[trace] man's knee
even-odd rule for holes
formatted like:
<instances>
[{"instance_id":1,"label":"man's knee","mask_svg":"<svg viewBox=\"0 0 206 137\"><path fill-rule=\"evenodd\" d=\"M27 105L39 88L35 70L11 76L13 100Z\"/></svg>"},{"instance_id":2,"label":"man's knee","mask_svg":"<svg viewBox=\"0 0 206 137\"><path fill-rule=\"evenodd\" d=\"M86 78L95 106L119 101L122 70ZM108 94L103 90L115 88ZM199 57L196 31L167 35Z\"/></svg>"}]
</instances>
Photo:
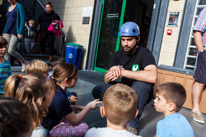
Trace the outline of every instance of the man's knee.
<instances>
[{"instance_id":1,"label":"man's knee","mask_svg":"<svg viewBox=\"0 0 206 137\"><path fill-rule=\"evenodd\" d=\"M139 117L140 117L145 105L150 102L153 96L153 84L148 83L144 82L137 81L133 83L132 87L135 91L137 95L138 99L138 105L139 113Z\"/></svg>"},{"instance_id":2,"label":"man's knee","mask_svg":"<svg viewBox=\"0 0 206 137\"><path fill-rule=\"evenodd\" d=\"M140 93L144 94L145 93L146 94L151 93L149 94L153 93L153 84L145 82L137 81L133 83L132 87L138 95Z\"/></svg>"},{"instance_id":3,"label":"man's knee","mask_svg":"<svg viewBox=\"0 0 206 137\"><path fill-rule=\"evenodd\" d=\"M93 88L92 93L92 94L95 99L99 99L100 97L100 93L99 95L100 91L99 86L97 86Z\"/></svg>"},{"instance_id":4,"label":"man's knee","mask_svg":"<svg viewBox=\"0 0 206 137\"><path fill-rule=\"evenodd\" d=\"M112 85L109 84L100 84L102 85L97 85L97 86L93 88L92 93L93 97L96 99L104 100L103 99L104 93L105 93L107 89Z\"/></svg>"}]
</instances>

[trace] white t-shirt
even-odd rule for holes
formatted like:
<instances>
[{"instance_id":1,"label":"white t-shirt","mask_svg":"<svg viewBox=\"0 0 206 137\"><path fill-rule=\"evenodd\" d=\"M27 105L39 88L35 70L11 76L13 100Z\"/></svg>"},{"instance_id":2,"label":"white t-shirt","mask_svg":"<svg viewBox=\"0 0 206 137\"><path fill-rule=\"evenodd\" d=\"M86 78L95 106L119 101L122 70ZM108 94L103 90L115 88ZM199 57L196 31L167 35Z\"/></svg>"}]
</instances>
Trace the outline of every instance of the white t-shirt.
<instances>
[{"instance_id":1,"label":"white t-shirt","mask_svg":"<svg viewBox=\"0 0 206 137\"><path fill-rule=\"evenodd\" d=\"M47 137L47 135L46 131L43 126L41 126L37 127L37 128L33 130L31 137Z\"/></svg>"},{"instance_id":2,"label":"white t-shirt","mask_svg":"<svg viewBox=\"0 0 206 137\"><path fill-rule=\"evenodd\" d=\"M109 128L105 127L107 128L92 128L87 131L85 135L85 137L140 137L142 136L138 136L126 130L116 130Z\"/></svg>"}]
</instances>

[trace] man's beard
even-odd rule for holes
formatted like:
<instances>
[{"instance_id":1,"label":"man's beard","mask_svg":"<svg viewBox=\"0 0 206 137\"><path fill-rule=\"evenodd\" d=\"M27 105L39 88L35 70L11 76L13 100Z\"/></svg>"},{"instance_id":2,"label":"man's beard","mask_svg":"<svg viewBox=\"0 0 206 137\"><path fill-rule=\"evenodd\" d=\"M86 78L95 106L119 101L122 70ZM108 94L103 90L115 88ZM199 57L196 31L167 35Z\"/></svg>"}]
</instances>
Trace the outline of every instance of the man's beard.
<instances>
[{"instance_id":1,"label":"man's beard","mask_svg":"<svg viewBox=\"0 0 206 137\"><path fill-rule=\"evenodd\" d=\"M127 51L123 50L127 53L125 54L134 54L137 50L139 46L137 45L139 43L136 43L136 45L131 49Z\"/></svg>"}]
</instances>

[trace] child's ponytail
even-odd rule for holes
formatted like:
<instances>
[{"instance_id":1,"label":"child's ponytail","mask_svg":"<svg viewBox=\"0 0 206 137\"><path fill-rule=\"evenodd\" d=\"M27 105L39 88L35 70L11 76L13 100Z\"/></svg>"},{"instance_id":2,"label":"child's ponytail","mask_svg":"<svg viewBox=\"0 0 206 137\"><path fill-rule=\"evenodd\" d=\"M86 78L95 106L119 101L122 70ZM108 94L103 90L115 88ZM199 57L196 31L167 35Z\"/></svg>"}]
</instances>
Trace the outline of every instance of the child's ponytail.
<instances>
[{"instance_id":1,"label":"child's ponytail","mask_svg":"<svg viewBox=\"0 0 206 137\"><path fill-rule=\"evenodd\" d=\"M46 115L47 109L42 109L39 104L38 99L41 100L40 104L47 99L46 98L46 92L49 91L52 93L50 94L54 94L54 86L51 80L47 79L47 77L46 77L41 74L35 73L31 73L33 74L22 75L24 76L18 75L13 75L11 76L6 80L4 86L5 84L4 92L5 90L5 95L9 97L15 98L21 102L25 104L30 108L32 115L34 123L34 128L35 128L41 124L41 118Z\"/></svg>"},{"instance_id":2,"label":"child's ponytail","mask_svg":"<svg viewBox=\"0 0 206 137\"><path fill-rule=\"evenodd\" d=\"M10 97L15 98L16 94L16 90L20 81L20 79L19 75L15 75L17 74L13 75L7 78L6 82L7 80L7 82L4 83L4 91L7 91L3 94L6 94L4 95Z\"/></svg>"}]
</instances>

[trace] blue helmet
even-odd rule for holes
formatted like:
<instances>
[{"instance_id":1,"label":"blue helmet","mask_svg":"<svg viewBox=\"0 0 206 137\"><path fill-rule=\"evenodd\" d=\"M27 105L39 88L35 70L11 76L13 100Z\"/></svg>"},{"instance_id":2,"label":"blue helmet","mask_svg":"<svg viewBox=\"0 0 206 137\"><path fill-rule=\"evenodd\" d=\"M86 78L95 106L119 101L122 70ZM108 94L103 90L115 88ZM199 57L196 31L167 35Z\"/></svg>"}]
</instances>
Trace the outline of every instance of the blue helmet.
<instances>
[{"instance_id":1,"label":"blue helmet","mask_svg":"<svg viewBox=\"0 0 206 137\"><path fill-rule=\"evenodd\" d=\"M137 24L133 22L127 22L125 23L121 26L119 35L122 36L139 36L140 34L139 28Z\"/></svg>"}]
</instances>

